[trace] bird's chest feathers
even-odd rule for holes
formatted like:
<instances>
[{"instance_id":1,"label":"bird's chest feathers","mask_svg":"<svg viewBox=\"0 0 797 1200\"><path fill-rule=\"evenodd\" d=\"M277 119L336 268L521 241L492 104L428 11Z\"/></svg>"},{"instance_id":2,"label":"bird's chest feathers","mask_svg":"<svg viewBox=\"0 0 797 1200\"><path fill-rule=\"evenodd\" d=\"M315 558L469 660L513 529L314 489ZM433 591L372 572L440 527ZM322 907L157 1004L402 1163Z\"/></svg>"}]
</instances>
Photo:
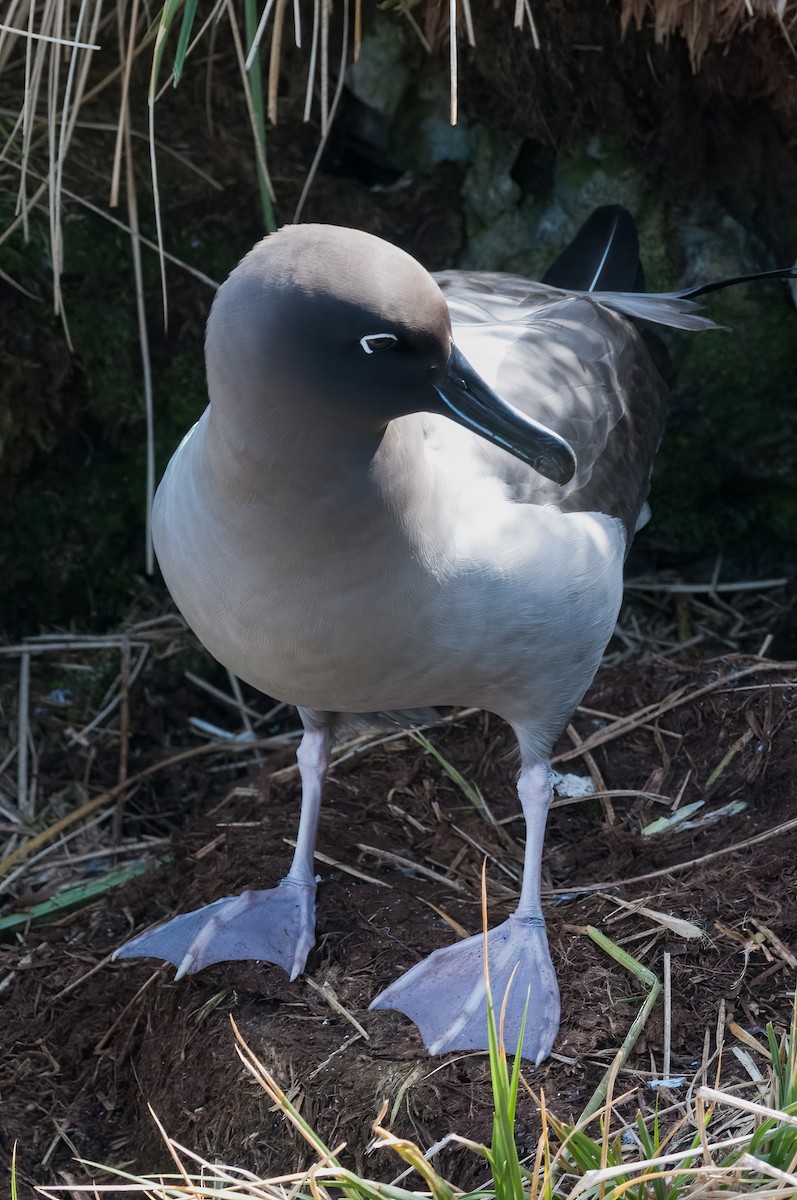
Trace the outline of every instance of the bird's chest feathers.
<instances>
[{"instance_id":1,"label":"bird's chest feathers","mask_svg":"<svg viewBox=\"0 0 797 1200\"><path fill-rule=\"evenodd\" d=\"M364 487L355 495L343 488L320 488L317 479L306 478L304 494L286 495L285 489L260 488L260 494L240 495L234 500L178 451L159 491L153 519L157 554L168 587L188 623L210 652L239 676L277 698L314 707L372 708L387 675L398 692L407 686L407 637L423 614L428 575L378 491Z\"/></svg>"},{"instance_id":2,"label":"bird's chest feathers","mask_svg":"<svg viewBox=\"0 0 797 1200\"><path fill-rule=\"evenodd\" d=\"M235 504L215 502L212 489L182 479L177 460L163 484L154 516L156 548L167 584L188 623L210 652L239 676L274 697L309 707L345 711L386 710L436 704L479 704L499 712L531 703L536 673L560 675L566 693L579 693L585 673L591 677L612 627L620 583L611 531L582 514L570 516L506 501L495 487L477 485L468 499L449 497L451 522L435 521L439 536L433 541L384 509L384 497L373 495L371 506L360 504L357 519L338 503L277 510L262 499Z\"/></svg>"}]
</instances>

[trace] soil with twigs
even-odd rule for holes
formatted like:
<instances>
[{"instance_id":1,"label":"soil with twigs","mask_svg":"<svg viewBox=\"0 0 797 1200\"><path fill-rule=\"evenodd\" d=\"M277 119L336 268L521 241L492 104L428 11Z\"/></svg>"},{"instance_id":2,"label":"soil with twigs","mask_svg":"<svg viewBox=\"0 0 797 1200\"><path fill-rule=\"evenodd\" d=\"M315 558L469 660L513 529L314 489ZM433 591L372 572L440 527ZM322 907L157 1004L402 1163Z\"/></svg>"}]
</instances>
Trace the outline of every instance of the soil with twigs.
<instances>
[{"instance_id":1,"label":"soil with twigs","mask_svg":"<svg viewBox=\"0 0 797 1200\"><path fill-rule=\"evenodd\" d=\"M244 1072L235 1051L229 1018L330 1146L348 1143L342 1159L374 1178L394 1179L403 1165L385 1153L367 1154L370 1126L387 1100L386 1125L427 1148L453 1134L489 1141L491 1111L487 1056L470 1052L429 1059L414 1026L399 1013L367 1011L376 993L434 948L480 929L480 875L485 857L491 921L503 920L515 903L522 857L512 732L491 714L460 715L426 732L435 747L486 798L493 821L478 811L429 752L405 735L349 746L332 770L319 836L318 940L304 975L291 984L280 968L254 963L219 964L175 985L172 970L150 959L110 964L109 954L136 930L221 896L276 882L285 873L298 812L294 716L247 689L236 698L229 681L171 618L130 627L122 637L26 643L5 650L3 704L15 711L22 659L28 655L27 720L12 722L9 744L2 746L3 917L128 868L143 873L70 911L3 931L0 939L1 1159L6 1170L16 1141L19 1184L68 1184L102 1175L75 1157L148 1172L173 1167L147 1105L175 1140L207 1157L273 1175L311 1162L310 1151ZM633 593L605 663L557 750L558 770L590 777L598 793L577 800L559 797L550 816L543 870L550 938L562 989L562 1028L551 1059L523 1075L561 1120L580 1115L644 1000L642 985L596 947L584 930L594 925L659 975L670 955L673 998L657 1005L617 1082L629 1111L656 1103L651 1080L671 1078L659 1101L666 1122L696 1077L715 1082L717 1033L726 1041L720 1078L747 1084L766 1064L751 1045L771 1019L780 1033L788 1021L797 968L797 727L793 608L782 590L688 593L657 589ZM486 1165L465 1148L449 1141L433 1161L462 1188L484 1182ZM35 828L52 832L31 850L14 804L22 755ZM521 1151L532 1152L539 1132L538 1107L525 1091L518 1106ZM697 804L681 823L666 819Z\"/></svg>"}]
</instances>

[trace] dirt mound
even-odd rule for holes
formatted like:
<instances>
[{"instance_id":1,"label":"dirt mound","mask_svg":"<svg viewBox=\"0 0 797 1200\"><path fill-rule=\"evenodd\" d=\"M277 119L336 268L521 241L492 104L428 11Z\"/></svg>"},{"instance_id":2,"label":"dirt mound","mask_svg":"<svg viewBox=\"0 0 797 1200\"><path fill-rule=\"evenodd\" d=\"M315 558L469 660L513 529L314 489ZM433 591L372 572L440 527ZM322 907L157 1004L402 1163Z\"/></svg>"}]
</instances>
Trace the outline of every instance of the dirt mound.
<instances>
[{"instance_id":1,"label":"dirt mound","mask_svg":"<svg viewBox=\"0 0 797 1200\"><path fill-rule=\"evenodd\" d=\"M522 858L510 731L497 719L483 713L430 731L435 747L487 796L497 826L485 821L427 752L405 737L353 756L333 769L319 837L318 941L305 974L292 984L276 967L245 963L216 966L174 985L171 970L149 961L110 964L107 957L132 931L225 894L276 881L286 870L298 809L298 786L287 750L273 756L243 786L192 761L151 777L128 804L122 844L162 838L179 791L193 793L193 815L158 852L170 859L80 912L15 935L0 951L2 1158L6 1164L17 1140L20 1179L37 1183L74 1181L91 1173L70 1161L76 1156L144 1171L169 1168L169 1159L146 1108L150 1103L172 1137L203 1154L270 1175L307 1161L307 1149L244 1072L234 1053L229 1017L330 1145L346 1140L348 1161L388 1180L402 1169L391 1158L366 1158L370 1124L387 1098L390 1127L429 1146L452 1131L479 1140L489 1139L491 1112L486 1056L477 1053L428 1059L414 1027L399 1013L368 1013L368 1003L381 988L435 947L479 929L479 877L486 854L491 919L502 919L513 905ZM584 926L595 925L660 974L664 950L672 953L672 1073L691 1077L721 1011L758 1037L768 1019L781 1029L788 1019L797 933L795 791L797 716L792 705L795 666L735 656L676 662L663 658L604 667L560 748L561 769L584 771L583 752L604 798L558 802L550 816L545 862L550 937L562 989L562 1028L551 1060L524 1073L562 1119L578 1116L640 1007L640 985L589 941ZM651 1098L643 1084L663 1068L662 1006L656 1008L621 1078ZM483 1165L461 1148L448 1146L436 1161L462 1187L483 1181ZM693 822L651 837L641 832L655 818L669 815L676 799L679 807L702 800ZM704 936L689 940L655 917L620 905L620 900L695 922ZM520 1144L530 1147L538 1129L534 1105L524 1096L519 1109ZM149 735L161 760L165 735L149 704ZM164 709L183 722L187 701Z\"/></svg>"}]
</instances>

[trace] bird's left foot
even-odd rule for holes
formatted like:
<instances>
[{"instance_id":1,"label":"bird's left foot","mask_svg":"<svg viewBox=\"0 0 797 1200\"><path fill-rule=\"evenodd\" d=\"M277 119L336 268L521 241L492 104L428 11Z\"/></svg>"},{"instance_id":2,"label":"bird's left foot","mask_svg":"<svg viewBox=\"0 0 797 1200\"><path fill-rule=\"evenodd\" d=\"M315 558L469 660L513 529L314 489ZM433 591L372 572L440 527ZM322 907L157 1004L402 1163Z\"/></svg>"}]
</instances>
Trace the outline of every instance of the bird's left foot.
<instances>
[{"instance_id":1,"label":"bird's left foot","mask_svg":"<svg viewBox=\"0 0 797 1200\"><path fill-rule=\"evenodd\" d=\"M426 1047L431 1054L470 1049L485 1050L489 1049L486 995L483 961L484 937L477 934L451 946L436 951L393 983L372 1002L369 1008L395 1008L405 1013L419 1028ZM525 1015L522 1056L539 1064L550 1052L559 1027L559 992L542 918L525 918L514 915L487 935L490 984L497 1020L507 992L504 1020L504 1040L508 1052L513 1053L518 1044Z\"/></svg>"}]
</instances>

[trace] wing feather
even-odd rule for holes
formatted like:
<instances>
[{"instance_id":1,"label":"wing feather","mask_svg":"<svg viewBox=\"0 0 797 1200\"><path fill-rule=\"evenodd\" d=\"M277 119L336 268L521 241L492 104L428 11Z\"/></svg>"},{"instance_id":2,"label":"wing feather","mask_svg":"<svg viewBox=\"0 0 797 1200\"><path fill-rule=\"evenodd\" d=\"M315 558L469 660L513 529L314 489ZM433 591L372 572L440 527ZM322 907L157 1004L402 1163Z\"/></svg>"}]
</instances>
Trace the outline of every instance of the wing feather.
<instances>
[{"instance_id":1,"label":"wing feather","mask_svg":"<svg viewBox=\"0 0 797 1200\"><path fill-rule=\"evenodd\" d=\"M449 305L455 342L489 384L506 400L557 432L572 444L578 463L574 478L564 487L557 487L505 452L480 441L477 453L484 471L501 477L520 503L555 504L564 511L599 511L622 519L630 541L648 492L651 464L662 435L667 407L667 390L637 330L613 302L618 293L574 294L514 276L488 273L445 272L436 276Z\"/></svg>"}]
</instances>

